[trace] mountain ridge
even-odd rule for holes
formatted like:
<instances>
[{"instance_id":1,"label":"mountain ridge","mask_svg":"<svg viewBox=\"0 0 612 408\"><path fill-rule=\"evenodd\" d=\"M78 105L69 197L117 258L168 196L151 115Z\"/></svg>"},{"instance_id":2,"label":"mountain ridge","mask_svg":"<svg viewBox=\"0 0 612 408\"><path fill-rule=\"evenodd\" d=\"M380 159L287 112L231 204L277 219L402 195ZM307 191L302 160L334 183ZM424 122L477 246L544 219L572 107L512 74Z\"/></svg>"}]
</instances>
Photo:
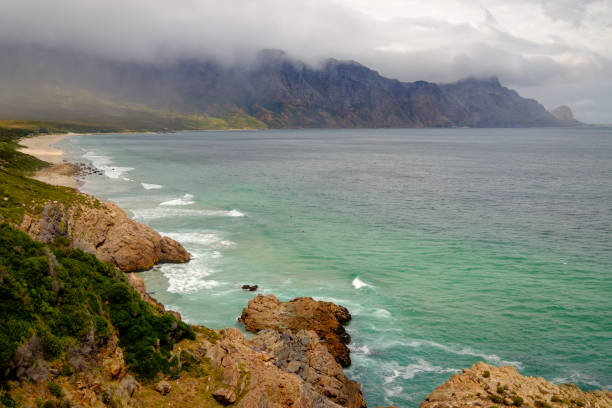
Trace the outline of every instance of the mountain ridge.
<instances>
[{"instance_id":1,"label":"mountain ridge","mask_svg":"<svg viewBox=\"0 0 612 408\"><path fill-rule=\"evenodd\" d=\"M244 126L279 128L474 127L506 127L567 126L567 122L557 118L535 100L521 97L517 92L503 86L497 78L468 78L449 84L438 84L424 81L404 82L386 77L355 61L342 61L331 58L321 62L320 66L310 66L277 50L263 50L249 63L225 65L209 60L185 59L162 64L109 61L83 54L35 50L13 50L8 61L0 62L0 72L15 71L15 86L0 83L0 87L10 90L0 94L0 116L34 119L46 118L81 119L94 117L112 121L175 115L172 119L195 116L224 118L233 115L241 115ZM201 120L202 128L207 127L207 121Z\"/></svg>"}]
</instances>

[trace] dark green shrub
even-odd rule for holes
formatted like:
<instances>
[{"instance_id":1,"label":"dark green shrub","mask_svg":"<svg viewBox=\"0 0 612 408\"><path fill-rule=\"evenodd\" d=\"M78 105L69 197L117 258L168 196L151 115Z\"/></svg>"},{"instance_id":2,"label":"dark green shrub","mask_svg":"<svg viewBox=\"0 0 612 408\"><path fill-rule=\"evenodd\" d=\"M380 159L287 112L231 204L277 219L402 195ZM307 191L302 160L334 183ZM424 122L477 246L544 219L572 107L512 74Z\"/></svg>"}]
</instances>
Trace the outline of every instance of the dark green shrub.
<instances>
[{"instance_id":1,"label":"dark green shrub","mask_svg":"<svg viewBox=\"0 0 612 408\"><path fill-rule=\"evenodd\" d=\"M502 397L498 395L489 395L489 397L488 397L492 402L496 403L503 404L504 400L503 397Z\"/></svg>"},{"instance_id":2,"label":"dark green shrub","mask_svg":"<svg viewBox=\"0 0 612 408\"><path fill-rule=\"evenodd\" d=\"M519 407L524 403L524 399L522 397L515 395L511 397L512 401L513 401L513 405Z\"/></svg>"},{"instance_id":3,"label":"dark green shrub","mask_svg":"<svg viewBox=\"0 0 612 408\"><path fill-rule=\"evenodd\" d=\"M540 400L536 400L535 403L534 403L537 408L552 408L551 405L545 402Z\"/></svg>"},{"instance_id":4,"label":"dark green shrub","mask_svg":"<svg viewBox=\"0 0 612 408\"><path fill-rule=\"evenodd\" d=\"M551 397L551 402L557 402L559 403L563 401L559 396L554 395L554 396Z\"/></svg>"},{"instance_id":5,"label":"dark green shrub","mask_svg":"<svg viewBox=\"0 0 612 408\"><path fill-rule=\"evenodd\" d=\"M490 371L486 370L483 373L483 377L486 378L490 378Z\"/></svg>"},{"instance_id":6,"label":"dark green shrub","mask_svg":"<svg viewBox=\"0 0 612 408\"><path fill-rule=\"evenodd\" d=\"M3 393L1 397L0 398L0 404L1 404L6 407L10 408L14 408L18 407L16 402L9 393Z\"/></svg>"},{"instance_id":7,"label":"dark green shrub","mask_svg":"<svg viewBox=\"0 0 612 408\"><path fill-rule=\"evenodd\" d=\"M54 382L49 382L47 386L51 394L58 398L64 397L63 396L64 394L62 389L59 385Z\"/></svg>"},{"instance_id":8,"label":"dark green shrub","mask_svg":"<svg viewBox=\"0 0 612 408\"><path fill-rule=\"evenodd\" d=\"M54 278L49 277L48 257L42 244L34 242L26 234L15 230L7 224L0 224L0 276L2 280L0 287L0 319L3 323L0 327L0 373L5 373L8 362L17 348L35 333L42 341L45 358L49 360L60 358L65 352L66 345L82 342L83 338L93 331L99 344L103 344L112 336L113 326L118 330L119 344L123 349L126 365L142 379L154 379L159 372L176 375L178 363L169 361L174 343L184 338L196 338L191 327L168 314L161 314L148 305L129 285L122 273L109 264L101 263L93 256L79 250L67 248L64 241L57 241L58 246L49 246L59 264L55 269Z\"/></svg>"}]
</instances>

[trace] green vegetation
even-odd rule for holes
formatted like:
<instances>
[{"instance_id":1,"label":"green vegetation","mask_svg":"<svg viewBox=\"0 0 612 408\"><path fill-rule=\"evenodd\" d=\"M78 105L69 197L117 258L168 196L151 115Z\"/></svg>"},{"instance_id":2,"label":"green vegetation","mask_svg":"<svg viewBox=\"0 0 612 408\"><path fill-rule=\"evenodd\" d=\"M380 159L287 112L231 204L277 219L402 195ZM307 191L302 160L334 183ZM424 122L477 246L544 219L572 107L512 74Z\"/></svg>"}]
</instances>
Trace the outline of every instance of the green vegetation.
<instances>
[{"instance_id":1,"label":"green vegetation","mask_svg":"<svg viewBox=\"0 0 612 408\"><path fill-rule=\"evenodd\" d=\"M129 286L124 275L110 264L101 263L92 255L67 247L65 240L58 240L48 247L32 240L25 234L5 224L0 224L0 319L4 324L0 327L0 372L5 373L16 350L34 337L40 339L45 360L54 360L64 358L68 349L79 350L77 346L93 336L97 345L105 344L114 329L119 334L119 345L124 349L124 357L128 367L142 379L154 379L159 372L170 373L172 367L177 365L176 359L171 359L170 353L175 342L185 337L194 338L194 334L189 326L170 315L157 313Z\"/></svg>"},{"instance_id":2,"label":"green vegetation","mask_svg":"<svg viewBox=\"0 0 612 408\"><path fill-rule=\"evenodd\" d=\"M483 373L483 377L486 378L490 378L490 371L486 370Z\"/></svg>"},{"instance_id":3,"label":"green vegetation","mask_svg":"<svg viewBox=\"0 0 612 408\"><path fill-rule=\"evenodd\" d=\"M553 407L549 404L545 402L540 400L536 400L534 403L536 408L551 408Z\"/></svg>"},{"instance_id":4,"label":"green vegetation","mask_svg":"<svg viewBox=\"0 0 612 408\"><path fill-rule=\"evenodd\" d=\"M513 405L519 407L524 403L524 399L522 397L515 395L514 394L511 398L513 402Z\"/></svg>"},{"instance_id":5,"label":"green vegetation","mask_svg":"<svg viewBox=\"0 0 612 408\"><path fill-rule=\"evenodd\" d=\"M489 395L488 397L492 402L502 404L504 403L504 398L498 395Z\"/></svg>"},{"instance_id":6,"label":"green vegetation","mask_svg":"<svg viewBox=\"0 0 612 408\"><path fill-rule=\"evenodd\" d=\"M64 394L63 390L62 389L59 385L54 382L49 382L47 386L51 394L58 398L62 398Z\"/></svg>"}]
</instances>

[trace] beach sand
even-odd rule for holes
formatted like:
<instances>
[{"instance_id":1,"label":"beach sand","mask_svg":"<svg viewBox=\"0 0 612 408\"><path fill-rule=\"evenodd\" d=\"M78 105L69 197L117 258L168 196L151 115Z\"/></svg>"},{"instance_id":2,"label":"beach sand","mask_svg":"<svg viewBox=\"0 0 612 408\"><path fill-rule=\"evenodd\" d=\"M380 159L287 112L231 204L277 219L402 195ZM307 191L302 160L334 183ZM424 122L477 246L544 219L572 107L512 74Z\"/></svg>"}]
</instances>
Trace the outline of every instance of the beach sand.
<instances>
[{"instance_id":1,"label":"beach sand","mask_svg":"<svg viewBox=\"0 0 612 408\"><path fill-rule=\"evenodd\" d=\"M34 156L41 160L51 163L51 166L44 168L33 175L32 178L49 184L77 188L83 183L75 178L80 168L68 162L64 159L66 152L52 145L68 137L76 136L78 134L70 133L66 134L57 134L43 135L21 139L18 143L25 147L19 150L22 152Z\"/></svg>"}]
</instances>

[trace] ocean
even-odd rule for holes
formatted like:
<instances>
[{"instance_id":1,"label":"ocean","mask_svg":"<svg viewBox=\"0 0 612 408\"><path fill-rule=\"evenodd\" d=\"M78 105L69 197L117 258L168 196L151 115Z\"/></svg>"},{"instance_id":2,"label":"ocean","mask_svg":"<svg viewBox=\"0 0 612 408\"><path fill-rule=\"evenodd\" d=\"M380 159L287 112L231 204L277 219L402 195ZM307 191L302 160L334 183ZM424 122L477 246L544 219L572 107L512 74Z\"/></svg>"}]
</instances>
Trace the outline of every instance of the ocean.
<instances>
[{"instance_id":1,"label":"ocean","mask_svg":"<svg viewBox=\"0 0 612 408\"><path fill-rule=\"evenodd\" d=\"M281 301L304 295L345 305L354 316L350 325L352 365L346 375L361 383L368 406L391 405L414 408L437 386L454 374L478 361L515 366L523 375L542 376L553 382L573 382L585 389L612 387L612 128L545 129L451 129L208 131L147 134L102 134L68 138L59 144L74 162L88 162L103 170L106 176L90 176L81 190L120 204L132 217L183 243L195 258L187 264L158 266L142 274L150 293L169 308L180 312L187 322L217 328L239 326L236 320L254 293L241 291L242 284L258 284L262 294L274 293Z\"/></svg>"}]
</instances>

